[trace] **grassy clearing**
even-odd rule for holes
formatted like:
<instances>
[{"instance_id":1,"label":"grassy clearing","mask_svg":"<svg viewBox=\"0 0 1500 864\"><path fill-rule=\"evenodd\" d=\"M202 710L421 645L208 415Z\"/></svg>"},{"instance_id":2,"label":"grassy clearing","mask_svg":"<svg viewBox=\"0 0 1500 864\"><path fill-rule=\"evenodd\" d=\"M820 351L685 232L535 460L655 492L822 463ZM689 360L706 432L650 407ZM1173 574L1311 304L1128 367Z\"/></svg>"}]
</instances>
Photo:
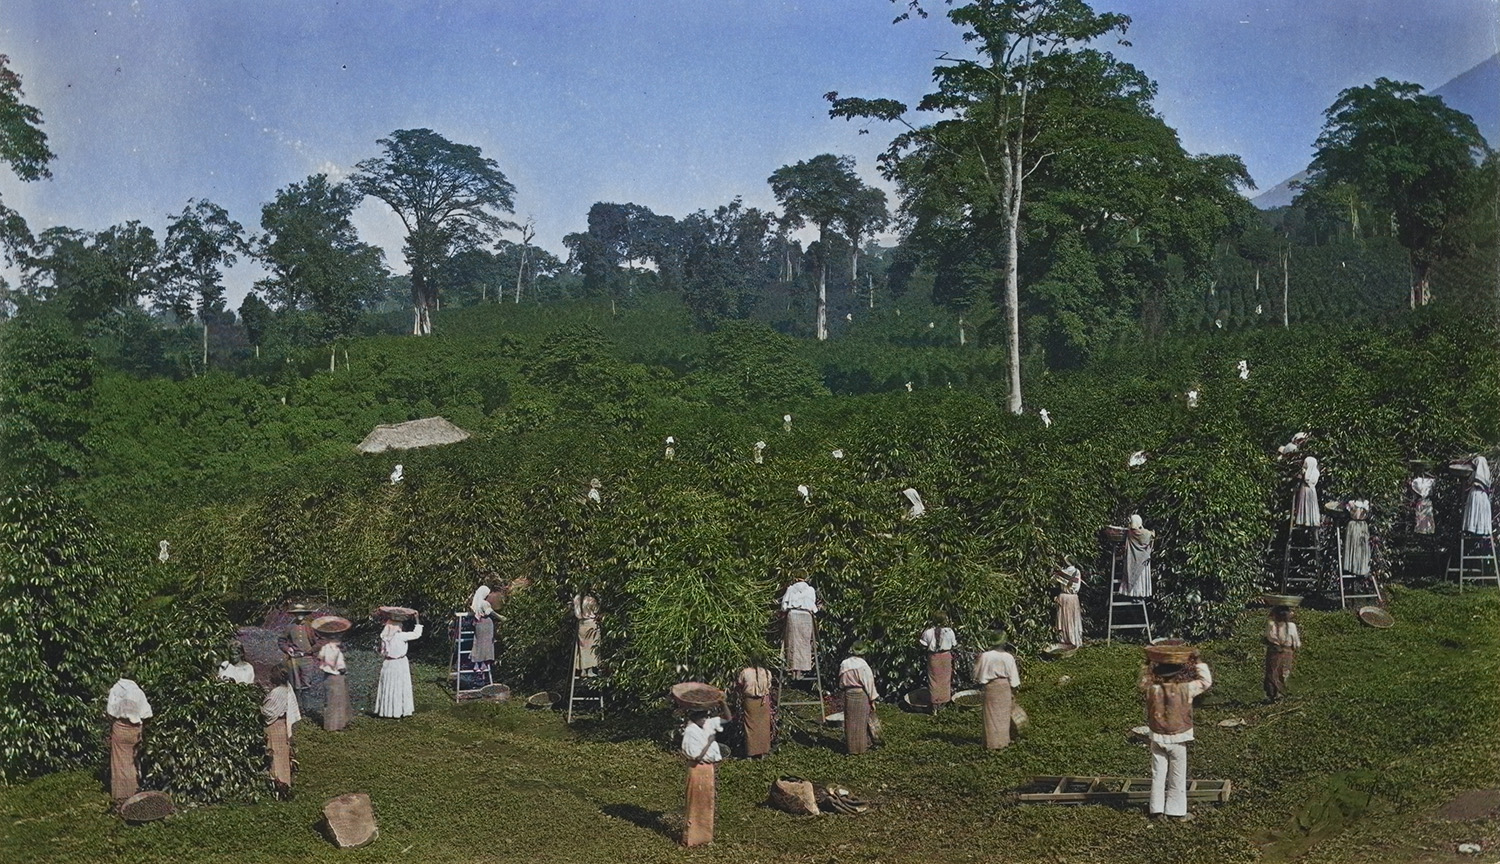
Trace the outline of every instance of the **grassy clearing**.
<instances>
[{"instance_id":1,"label":"grassy clearing","mask_svg":"<svg viewBox=\"0 0 1500 864\"><path fill-rule=\"evenodd\" d=\"M1146 750L1124 736L1142 715L1133 687L1140 649L1127 645L1093 646L1067 661L1025 663L1020 698L1033 718L1029 734L998 755L981 750L978 712L957 710L936 718L883 708L890 744L856 760L840 755L835 732L804 732L763 762L730 761L721 769L718 843L708 851L687 851L674 845L684 772L662 732L629 734L610 724L566 729L558 715L510 705L452 704L435 684L418 685L418 716L395 722L362 717L345 734L327 734L310 723L299 726L297 796L293 801L195 809L158 824L127 828L110 815L104 789L90 773L70 771L0 792L0 858L34 862L513 861L873 861L1220 862L1288 859L1316 862L1445 861L1462 840L1500 845L1500 824L1441 822L1432 813L1461 790L1500 786L1500 594L1397 590L1392 607L1399 624L1387 632L1363 627L1349 613L1304 612L1306 641L1288 703L1269 708L1259 699L1261 613L1246 612L1234 637L1206 646L1218 685L1203 699L1191 761L1193 776L1232 779L1237 791L1230 805L1200 808L1192 825L1151 825L1140 812L1099 807L1015 806L1008 793L1025 775L1059 773L1146 774ZM844 785L880 806L861 817L792 818L759 805L771 780L786 773ZM339 853L314 832L324 800L351 790L371 793L383 836L368 849ZM1227 717L1244 717L1254 725L1231 731L1213 725Z\"/></svg>"}]
</instances>

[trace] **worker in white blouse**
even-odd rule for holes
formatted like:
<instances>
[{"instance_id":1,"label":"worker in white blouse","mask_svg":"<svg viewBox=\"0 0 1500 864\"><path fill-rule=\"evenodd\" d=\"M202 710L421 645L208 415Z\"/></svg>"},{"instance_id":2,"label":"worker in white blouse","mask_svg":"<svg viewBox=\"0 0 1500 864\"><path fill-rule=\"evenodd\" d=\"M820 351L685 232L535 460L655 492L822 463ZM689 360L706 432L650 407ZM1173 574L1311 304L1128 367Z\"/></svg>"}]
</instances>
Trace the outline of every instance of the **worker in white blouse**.
<instances>
[{"instance_id":1,"label":"worker in white blouse","mask_svg":"<svg viewBox=\"0 0 1500 864\"><path fill-rule=\"evenodd\" d=\"M930 709L935 715L941 706L951 701L952 687L953 650L956 645L956 632L948 626L949 620L946 613L940 611L933 614L931 626L922 632L918 640L927 653L927 671Z\"/></svg>"},{"instance_id":2,"label":"worker in white blouse","mask_svg":"<svg viewBox=\"0 0 1500 864\"><path fill-rule=\"evenodd\" d=\"M785 591L780 601L780 609L785 619L784 626L783 646L786 670L795 679L810 677L814 667L814 615L821 607L815 589L808 583L806 574L801 574Z\"/></svg>"},{"instance_id":3,"label":"worker in white blouse","mask_svg":"<svg viewBox=\"0 0 1500 864\"><path fill-rule=\"evenodd\" d=\"M1022 684L1011 644L1005 642L1003 636L996 635L991 638L991 648L980 655L976 662L973 676L984 692L983 711L985 749L1002 749L1010 743L1014 702L1013 691Z\"/></svg>"},{"instance_id":4,"label":"worker in white blouse","mask_svg":"<svg viewBox=\"0 0 1500 864\"><path fill-rule=\"evenodd\" d=\"M839 680L844 702L844 736L847 753L851 755L862 754L881 743L881 726L874 706L880 696L871 667L863 656L870 646L862 640L851 647L849 657L841 662L839 672Z\"/></svg>"}]
</instances>

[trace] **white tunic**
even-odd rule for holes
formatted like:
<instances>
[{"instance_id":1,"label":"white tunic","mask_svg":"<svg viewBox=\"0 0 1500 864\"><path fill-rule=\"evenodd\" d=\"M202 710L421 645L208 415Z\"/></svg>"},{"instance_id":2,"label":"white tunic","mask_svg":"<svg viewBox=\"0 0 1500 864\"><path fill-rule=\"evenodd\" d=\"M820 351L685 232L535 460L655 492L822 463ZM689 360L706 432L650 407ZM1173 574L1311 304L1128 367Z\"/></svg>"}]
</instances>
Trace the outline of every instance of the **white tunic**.
<instances>
[{"instance_id":1,"label":"white tunic","mask_svg":"<svg viewBox=\"0 0 1500 864\"><path fill-rule=\"evenodd\" d=\"M920 643L928 652L940 652L952 650L956 644L956 634L952 628L944 627L939 629L930 627L921 634Z\"/></svg>"},{"instance_id":2,"label":"white tunic","mask_svg":"<svg viewBox=\"0 0 1500 864\"><path fill-rule=\"evenodd\" d=\"M1014 689L1022 685L1015 659L1010 653L1002 650L994 649L982 653L979 657L974 670L975 681L982 686L997 678L1006 678Z\"/></svg>"},{"instance_id":3,"label":"white tunic","mask_svg":"<svg viewBox=\"0 0 1500 864\"><path fill-rule=\"evenodd\" d=\"M862 658L857 656L847 658L840 664L839 677L841 687L859 686L863 688L871 701L878 700L879 696L872 670L868 663Z\"/></svg>"},{"instance_id":4,"label":"white tunic","mask_svg":"<svg viewBox=\"0 0 1500 864\"><path fill-rule=\"evenodd\" d=\"M697 762L719 762L723 758L720 746L715 739L717 733L723 729L723 719L716 717L710 717L705 720L701 726L695 721L689 721L683 730L681 752L690 760Z\"/></svg>"},{"instance_id":5,"label":"white tunic","mask_svg":"<svg viewBox=\"0 0 1500 864\"><path fill-rule=\"evenodd\" d=\"M344 655L338 643L328 642L321 647L317 656L320 668L325 674L343 674L346 670L346 663Z\"/></svg>"},{"instance_id":6,"label":"white tunic","mask_svg":"<svg viewBox=\"0 0 1500 864\"><path fill-rule=\"evenodd\" d=\"M780 604L783 611L798 609L815 613L817 602L815 589L805 581L797 581L788 587L781 598Z\"/></svg>"},{"instance_id":7,"label":"white tunic","mask_svg":"<svg viewBox=\"0 0 1500 864\"><path fill-rule=\"evenodd\" d=\"M387 627L381 634L382 650L382 656L387 659L405 658L408 652L408 642L419 638L423 632L423 626L418 622L411 631L405 631L397 627Z\"/></svg>"},{"instance_id":8,"label":"white tunic","mask_svg":"<svg viewBox=\"0 0 1500 864\"><path fill-rule=\"evenodd\" d=\"M261 710L263 718L268 725L278 719L286 717L288 739L292 734L292 728L301 718L300 707L294 691L290 684L283 684L271 690L264 699Z\"/></svg>"},{"instance_id":9,"label":"white tunic","mask_svg":"<svg viewBox=\"0 0 1500 864\"><path fill-rule=\"evenodd\" d=\"M110 689L107 700L106 713L114 718L137 724L153 716L153 711L144 693L137 683L131 679L121 678Z\"/></svg>"}]
</instances>

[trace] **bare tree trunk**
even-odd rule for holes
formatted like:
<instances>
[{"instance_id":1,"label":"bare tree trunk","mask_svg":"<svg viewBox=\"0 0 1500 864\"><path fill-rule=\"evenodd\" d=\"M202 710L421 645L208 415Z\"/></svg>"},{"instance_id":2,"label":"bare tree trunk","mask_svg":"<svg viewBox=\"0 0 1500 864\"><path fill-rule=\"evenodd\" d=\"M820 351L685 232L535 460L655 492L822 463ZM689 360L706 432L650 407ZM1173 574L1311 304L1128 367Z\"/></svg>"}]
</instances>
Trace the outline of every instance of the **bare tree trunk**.
<instances>
[{"instance_id":1,"label":"bare tree trunk","mask_svg":"<svg viewBox=\"0 0 1500 864\"><path fill-rule=\"evenodd\" d=\"M330 373L336 372L336 349L334 345L330 343L330 364L329 369Z\"/></svg>"},{"instance_id":2,"label":"bare tree trunk","mask_svg":"<svg viewBox=\"0 0 1500 864\"><path fill-rule=\"evenodd\" d=\"M1283 325L1284 329L1289 328L1289 249L1282 252L1283 276L1283 286L1282 311Z\"/></svg>"},{"instance_id":3,"label":"bare tree trunk","mask_svg":"<svg viewBox=\"0 0 1500 864\"><path fill-rule=\"evenodd\" d=\"M872 275L867 273L867 283L869 295L869 308L873 309L875 305L874 300L873 279Z\"/></svg>"},{"instance_id":4,"label":"bare tree trunk","mask_svg":"<svg viewBox=\"0 0 1500 864\"><path fill-rule=\"evenodd\" d=\"M412 335L421 335L421 308L419 304L414 303L413 312L414 310L414 318L412 331Z\"/></svg>"},{"instance_id":5,"label":"bare tree trunk","mask_svg":"<svg viewBox=\"0 0 1500 864\"><path fill-rule=\"evenodd\" d=\"M209 335L209 326L206 320L202 320L202 361L205 371L208 367Z\"/></svg>"},{"instance_id":6,"label":"bare tree trunk","mask_svg":"<svg viewBox=\"0 0 1500 864\"><path fill-rule=\"evenodd\" d=\"M348 353L347 348L343 349L343 354L345 362L346 372L350 366Z\"/></svg>"},{"instance_id":7,"label":"bare tree trunk","mask_svg":"<svg viewBox=\"0 0 1500 864\"><path fill-rule=\"evenodd\" d=\"M1018 286L1018 256L1021 196L1023 178L1019 144L1008 146L1003 168L1002 201L1006 210L1005 285L1005 304L1007 320L1009 376L1008 411L1019 416L1023 410L1023 405L1020 376Z\"/></svg>"},{"instance_id":8,"label":"bare tree trunk","mask_svg":"<svg viewBox=\"0 0 1500 864\"><path fill-rule=\"evenodd\" d=\"M851 284L857 285L858 271L858 264L859 252L857 242L854 242L851 257Z\"/></svg>"},{"instance_id":9,"label":"bare tree trunk","mask_svg":"<svg viewBox=\"0 0 1500 864\"><path fill-rule=\"evenodd\" d=\"M260 347L259 343L253 347L255 347L255 356L257 360L261 358Z\"/></svg>"},{"instance_id":10,"label":"bare tree trunk","mask_svg":"<svg viewBox=\"0 0 1500 864\"><path fill-rule=\"evenodd\" d=\"M960 346L966 345L965 321L961 314L958 319L958 342Z\"/></svg>"},{"instance_id":11,"label":"bare tree trunk","mask_svg":"<svg viewBox=\"0 0 1500 864\"><path fill-rule=\"evenodd\" d=\"M523 277L528 256L530 240L535 237L535 229L533 224L530 220L521 227L522 239L520 260L517 277L514 300L516 304L520 304Z\"/></svg>"},{"instance_id":12,"label":"bare tree trunk","mask_svg":"<svg viewBox=\"0 0 1500 864\"><path fill-rule=\"evenodd\" d=\"M822 261L819 273L819 288L816 318L816 338L820 341L826 341L828 337L827 320L827 295L826 286L827 266L826 261Z\"/></svg>"},{"instance_id":13,"label":"bare tree trunk","mask_svg":"<svg viewBox=\"0 0 1500 864\"><path fill-rule=\"evenodd\" d=\"M527 248L523 246L521 252L520 262L518 269L514 298L515 304L519 304L521 300L522 287L527 257Z\"/></svg>"},{"instance_id":14,"label":"bare tree trunk","mask_svg":"<svg viewBox=\"0 0 1500 864\"><path fill-rule=\"evenodd\" d=\"M1254 293L1257 300L1260 300L1261 282L1261 268L1257 265L1254 269Z\"/></svg>"}]
</instances>

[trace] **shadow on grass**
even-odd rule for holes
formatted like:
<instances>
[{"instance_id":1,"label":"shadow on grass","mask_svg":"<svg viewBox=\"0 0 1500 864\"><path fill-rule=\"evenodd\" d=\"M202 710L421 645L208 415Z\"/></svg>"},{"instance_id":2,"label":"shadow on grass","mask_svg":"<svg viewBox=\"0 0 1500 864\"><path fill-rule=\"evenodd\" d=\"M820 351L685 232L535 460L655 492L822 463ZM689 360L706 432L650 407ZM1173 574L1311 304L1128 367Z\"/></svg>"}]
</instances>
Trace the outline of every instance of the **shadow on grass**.
<instances>
[{"instance_id":1,"label":"shadow on grass","mask_svg":"<svg viewBox=\"0 0 1500 864\"><path fill-rule=\"evenodd\" d=\"M668 820L667 814L662 811L649 810L632 803L621 802L602 806L599 811L607 816L627 822L660 835L675 842L679 839L678 833Z\"/></svg>"}]
</instances>

